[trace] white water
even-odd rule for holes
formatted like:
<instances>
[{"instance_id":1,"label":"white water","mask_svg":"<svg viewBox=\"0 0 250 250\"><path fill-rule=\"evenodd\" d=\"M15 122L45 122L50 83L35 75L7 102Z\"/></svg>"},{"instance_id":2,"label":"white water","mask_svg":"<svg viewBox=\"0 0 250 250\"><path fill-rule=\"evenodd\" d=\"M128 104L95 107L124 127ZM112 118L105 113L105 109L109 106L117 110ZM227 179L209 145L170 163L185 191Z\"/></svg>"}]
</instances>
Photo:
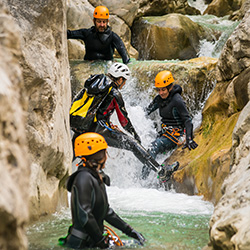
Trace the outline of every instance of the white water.
<instances>
[{"instance_id":1,"label":"white water","mask_svg":"<svg viewBox=\"0 0 250 250\"><path fill-rule=\"evenodd\" d=\"M109 197L110 205L114 209L120 214L125 212L134 214L136 213L141 215L145 212L156 212L176 214L204 215L208 215L212 213L213 209L213 205L211 203L203 201L202 197L196 196L187 196L189 195L175 193L174 190L170 191L166 191L162 190L131 187L127 188L112 187L108 187L107 189Z\"/></svg>"},{"instance_id":2,"label":"white water","mask_svg":"<svg viewBox=\"0 0 250 250\"><path fill-rule=\"evenodd\" d=\"M205 215L212 214L213 206L210 202L203 201L201 196L190 196L183 194L177 194L174 190L166 191L159 184L156 173L151 171L149 178L145 181L140 179L140 175L142 167L142 163L129 151L108 147L108 159L106 163L105 172L111 177L111 186L106 188L107 190L111 207L120 214L132 214L139 213L141 216L143 213L156 212L176 214ZM142 145L147 149L152 141L156 138L157 132L154 126L154 121L146 117L144 110L151 100L150 99L148 93L137 93L132 86L135 86L134 81L137 79L130 79L122 91L125 101L127 110L132 123L134 126L142 141ZM114 113L111 120L116 125L125 132L120 125L115 113ZM160 163L166 159L167 155L159 155L156 160ZM200 113L196 115L196 122L200 124L201 115ZM156 121L160 124L160 118L157 110Z\"/></svg>"},{"instance_id":3,"label":"white water","mask_svg":"<svg viewBox=\"0 0 250 250\"><path fill-rule=\"evenodd\" d=\"M205 4L204 0L194 0L196 1L192 0L188 0L189 5L197 9L201 12L202 15L203 13L206 9L208 5Z\"/></svg>"},{"instance_id":4,"label":"white water","mask_svg":"<svg viewBox=\"0 0 250 250\"><path fill-rule=\"evenodd\" d=\"M202 26L211 34L215 33L216 31L220 35L218 39L214 36L214 41L202 40L200 42L199 50L198 55L199 57L204 56L210 57L219 58L220 55L223 47L229 37L233 31L239 23L238 21L234 21L228 20L228 16L221 17L217 17L213 15L209 15L205 14L207 15L193 16L188 16L192 21L197 23Z\"/></svg>"}]
</instances>

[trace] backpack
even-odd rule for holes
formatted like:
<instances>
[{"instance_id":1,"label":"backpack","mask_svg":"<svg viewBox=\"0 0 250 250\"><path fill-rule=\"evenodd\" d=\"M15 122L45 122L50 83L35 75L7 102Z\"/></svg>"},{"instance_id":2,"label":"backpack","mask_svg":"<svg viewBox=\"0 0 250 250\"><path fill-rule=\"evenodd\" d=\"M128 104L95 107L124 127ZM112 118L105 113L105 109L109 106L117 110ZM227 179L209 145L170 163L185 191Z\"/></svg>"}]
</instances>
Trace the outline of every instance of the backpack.
<instances>
[{"instance_id":1,"label":"backpack","mask_svg":"<svg viewBox=\"0 0 250 250\"><path fill-rule=\"evenodd\" d=\"M85 81L84 87L74 98L71 105L70 114L70 125L73 131L81 132L88 131L91 127L93 123L97 121L96 114L97 111L105 99L112 89L111 80L103 74L98 74L92 75Z\"/></svg>"}]
</instances>

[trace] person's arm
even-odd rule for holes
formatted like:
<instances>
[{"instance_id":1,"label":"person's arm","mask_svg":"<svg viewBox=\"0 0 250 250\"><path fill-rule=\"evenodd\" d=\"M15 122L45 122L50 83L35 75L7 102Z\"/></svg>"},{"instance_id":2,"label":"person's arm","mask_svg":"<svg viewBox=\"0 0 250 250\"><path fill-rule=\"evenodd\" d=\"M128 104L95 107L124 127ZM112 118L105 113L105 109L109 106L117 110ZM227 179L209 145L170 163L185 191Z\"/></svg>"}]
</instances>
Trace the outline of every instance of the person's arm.
<instances>
[{"instance_id":1,"label":"person's arm","mask_svg":"<svg viewBox=\"0 0 250 250\"><path fill-rule=\"evenodd\" d=\"M105 219L108 223L121 231L130 237L131 237L139 241L142 246L145 240L145 239L142 234L141 234L136 231L129 225L124 221L116 214L112 208L109 208L107 215L106 215Z\"/></svg>"},{"instance_id":2,"label":"person's arm","mask_svg":"<svg viewBox=\"0 0 250 250\"><path fill-rule=\"evenodd\" d=\"M85 37L86 37L87 29L81 29L77 30L67 30L67 39L80 39L84 41Z\"/></svg>"},{"instance_id":3,"label":"person's arm","mask_svg":"<svg viewBox=\"0 0 250 250\"><path fill-rule=\"evenodd\" d=\"M130 59L130 58L127 51L125 46L123 42L119 36L115 33L113 31L113 43L114 47L115 47L122 58L124 64L125 64L129 63Z\"/></svg>"},{"instance_id":4,"label":"person's arm","mask_svg":"<svg viewBox=\"0 0 250 250\"><path fill-rule=\"evenodd\" d=\"M195 149L198 145L193 139L193 125L192 120L186 107L185 103L179 94L177 101L178 99L177 105L177 109L180 116L184 124L184 126L186 130L186 142L184 146L184 148L188 147L191 151L191 149Z\"/></svg>"},{"instance_id":5,"label":"person's arm","mask_svg":"<svg viewBox=\"0 0 250 250\"><path fill-rule=\"evenodd\" d=\"M120 123L124 129L130 133L137 141L141 142L141 140L139 136L136 132L128 116L128 114L126 110L125 106L121 93L118 91L116 91L114 95L115 99L114 101L115 105L115 109Z\"/></svg>"},{"instance_id":6,"label":"person's arm","mask_svg":"<svg viewBox=\"0 0 250 250\"><path fill-rule=\"evenodd\" d=\"M158 101L157 101L159 97L160 96L156 96L153 101L149 104L145 111L146 111L146 114L149 115L153 112L159 108Z\"/></svg>"}]
</instances>

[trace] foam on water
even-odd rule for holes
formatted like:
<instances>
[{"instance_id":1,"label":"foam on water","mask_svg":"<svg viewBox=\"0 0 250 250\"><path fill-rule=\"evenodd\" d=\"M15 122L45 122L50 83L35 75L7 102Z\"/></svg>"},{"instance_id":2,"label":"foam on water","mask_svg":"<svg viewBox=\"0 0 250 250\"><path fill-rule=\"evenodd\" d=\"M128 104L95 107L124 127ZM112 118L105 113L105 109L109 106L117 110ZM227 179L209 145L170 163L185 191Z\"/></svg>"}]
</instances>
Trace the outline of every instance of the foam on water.
<instances>
[{"instance_id":1,"label":"foam on water","mask_svg":"<svg viewBox=\"0 0 250 250\"><path fill-rule=\"evenodd\" d=\"M107 189L110 203L111 207L118 211L134 213L137 212L156 212L176 214L204 215L208 215L212 213L213 209L213 205L211 203L203 201L201 196L189 196L184 194L176 193L173 191L169 191L153 189L141 188L127 188L127 189L116 187L108 187Z\"/></svg>"}]
</instances>

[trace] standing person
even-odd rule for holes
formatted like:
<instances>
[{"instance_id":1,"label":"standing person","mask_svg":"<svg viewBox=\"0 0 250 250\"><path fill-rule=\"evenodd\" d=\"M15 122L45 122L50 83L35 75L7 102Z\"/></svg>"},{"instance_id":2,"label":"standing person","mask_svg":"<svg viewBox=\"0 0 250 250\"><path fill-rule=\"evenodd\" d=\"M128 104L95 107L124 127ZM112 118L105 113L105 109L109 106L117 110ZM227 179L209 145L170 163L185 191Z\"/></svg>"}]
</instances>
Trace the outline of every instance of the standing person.
<instances>
[{"instance_id":1,"label":"standing person","mask_svg":"<svg viewBox=\"0 0 250 250\"><path fill-rule=\"evenodd\" d=\"M130 59L124 44L120 37L114 32L113 32L108 24L109 20L109 10L104 6L97 6L94 11L93 15L94 19L93 18L94 25L90 28L86 29L72 30L67 30L67 39L79 39L85 42L85 53L84 60L113 60L114 49L116 49L120 55L123 61L126 65Z\"/></svg>"},{"instance_id":2,"label":"standing person","mask_svg":"<svg viewBox=\"0 0 250 250\"><path fill-rule=\"evenodd\" d=\"M96 117L87 130L79 130L79 128L73 128L75 135L73 136L73 140L80 134L84 132L95 132L103 135L109 146L132 151L135 156L144 164L158 173L161 180L172 174L172 169L168 170L167 166L160 166L140 143L141 141L139 136L135 130L128 116L125 106L123 98L119 90L124 86L131 74L127 65L120 63L114 63L109 69L106 76L103 75L87 87L87 92L92 93L96 92L97 85L101 89L106 88L103 86L109 86L108 82L110 81L110 87L104 99L95 111ZM119 121L124 130L131 134L133 136L130 136L120 130L110 122L110 117L116 111ZM73 108L80 111L75 112L81 112L81 110ZM71 114L75 113L71 110Z\"/></svg>"},{"instance_id":3,"label":"standing person","mask_svg":"<svg viewBox=\"0 0 250 250\"><path fill-rule=\"evenodd\" d=\"M186 133L186 139L185 144L183 148L194 149L199 145L193 140L193 124L185 103L181 96L182 90L181 86L174 84L174 79L171 72L166 70L158 73L155 78L155 85L156 89L159 93L153 100L149 105L146 110L148 115L158 109L161 119L161 130L156 140L152 142L149 152L154 159L159 154L174 149L181 144L180 138ZM144 166L142 171L142 175L145 180L150 172L150 168Z\"/></svg>"},{"instance_id":4,"label":"standing person","mask_svg":"<svg viewBox=\"0 0 250 250\"><path fill-rule=\"evenodd\" d=\"M103 234L104 232L104 220L112 226L120 230L127 235L137 240L142 245L144 244L145 238L119 217L109 205L105 185L106 180L103 176L107 177L103 172L107 156L106 150L108 146L104 138L100 134L89 132L91 133L85 133L76 138L75 143L75 155L81 159L78 170L69 177L67 184L67 189L71 194L71 204L72 226L70 226L68 235L64 238L59 239L60 244L70 248L79 249L97 247L104 249L109 247L107 239Z\"/></svg>"}]
</instances>

